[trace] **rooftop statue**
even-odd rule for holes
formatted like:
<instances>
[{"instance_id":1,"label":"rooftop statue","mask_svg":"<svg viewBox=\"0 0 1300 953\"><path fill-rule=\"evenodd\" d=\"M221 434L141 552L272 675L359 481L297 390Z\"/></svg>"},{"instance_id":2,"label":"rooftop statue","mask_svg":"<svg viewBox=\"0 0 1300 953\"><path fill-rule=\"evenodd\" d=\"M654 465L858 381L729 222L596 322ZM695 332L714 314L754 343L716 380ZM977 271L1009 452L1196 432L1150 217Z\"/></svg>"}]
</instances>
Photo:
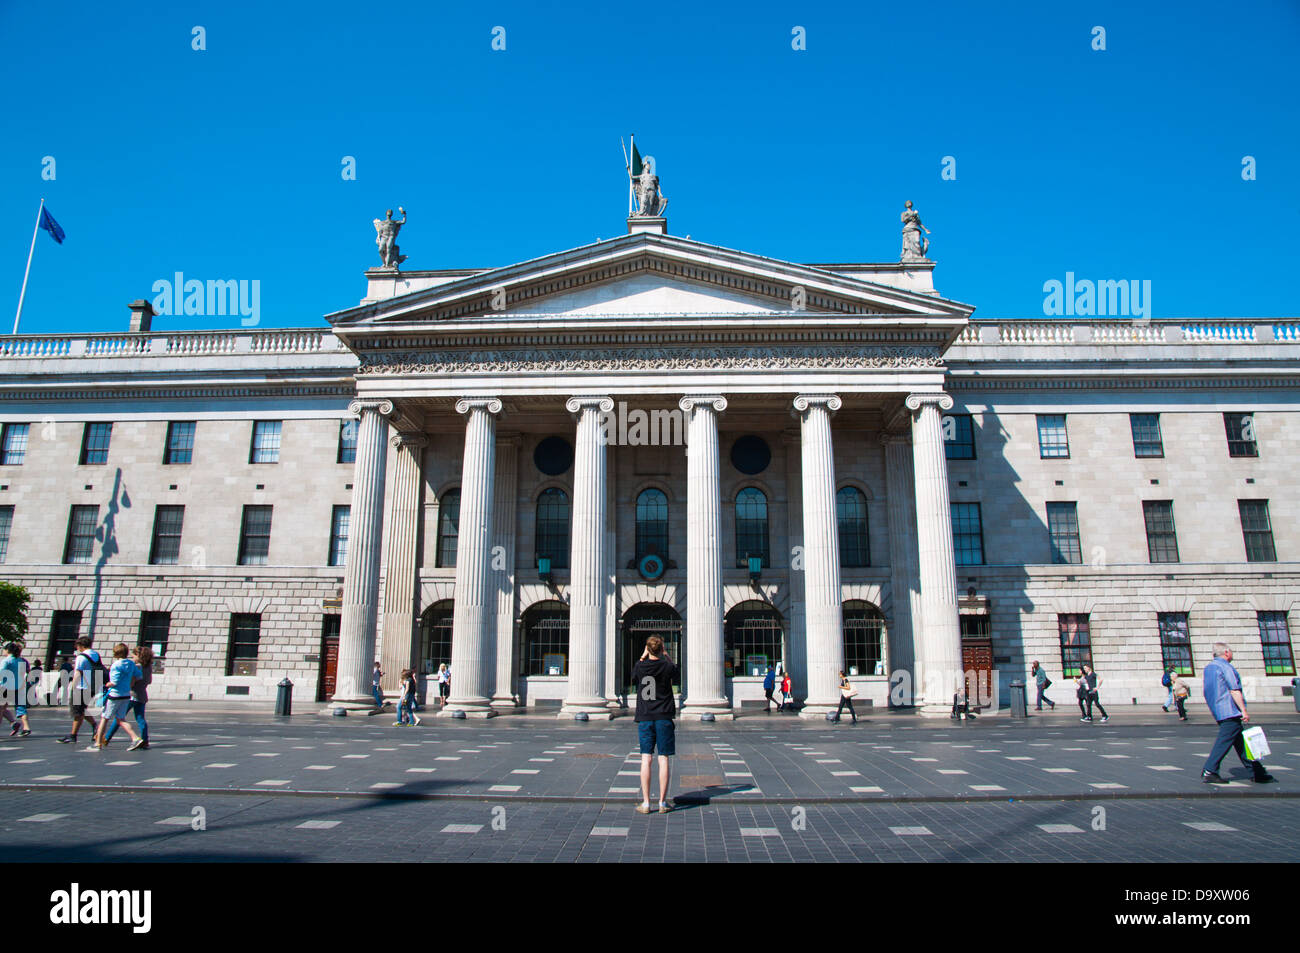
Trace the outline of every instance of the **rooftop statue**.
<instances>
[{"instance_id":1,"label":"rooftop statue","mask_svg":"<svg viewBox=\"0 0 1300 953\"><path fill-rule=\"evenodd\" d=\"M922 224L919 213L913 208L913 204L909 199L905 204L905 209L901 216L901 220L903 224L902 234L903 240L900 261L927 261L928 239L920 235L923 230L927 236L931 232Z\"/></svg>"},{"instance_id":2,"label":"rooftop statue","mask_svg":"<svg viewBox=\"0 0 1300 953\"><path fill-rule=\"evenodd\" d=\"M396 270L400 264L406 260L407 256L400 254L397 239L400 229L406 222L406 215L404 208L398 207L402 217L400 221L395 221L392 217L393 213L391 209L387 210L387 219L374 219L373 223L377 233L376 243L384 267Z\"/></svg>"},{"instance_id":3,"label":"rooftop statue","mask_svg":"<svg viewBox=\"0 0 1300 953\"><path fill-rule=\"evenodd\" d=\"M635 177L635 184L638 207L635 214L639 217L651 217L662 216L667 203L660 190L659 178L653 171L652 166L648 162L643 164L640 174Z\"/></svg>"}]
</instances>

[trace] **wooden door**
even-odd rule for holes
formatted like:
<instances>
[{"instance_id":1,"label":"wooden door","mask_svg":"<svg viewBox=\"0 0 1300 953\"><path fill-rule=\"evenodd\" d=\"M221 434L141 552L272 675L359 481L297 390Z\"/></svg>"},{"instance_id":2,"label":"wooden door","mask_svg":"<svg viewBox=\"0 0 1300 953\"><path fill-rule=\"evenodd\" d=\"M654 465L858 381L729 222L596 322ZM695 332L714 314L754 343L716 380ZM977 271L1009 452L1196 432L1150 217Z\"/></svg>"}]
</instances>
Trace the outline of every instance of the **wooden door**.
<instances>
[{"instance_id":1,"label":"wooden door","mask_svg":"<svg viewBox=\"0 0 1300 953\"><path fill-rule=\"evenodd\" d=\"M326 614L323 619L317 699L318 703L326 701L333 695L335 690L341 619L339 614Z\"/></svg>"},{"instance_id":2,"label":"wooden door","mask_svg":"<svg viewBox=\"0 0 1300 953\"><path fill-rule=\"evenodd\" d=\"M986 707L993 704L994 696L992 680L993 676L993 647L991 639L975 639L967 638L962 640L962 658L966 684L966 691L971 707Z\"/></svg>"}]
</instances>

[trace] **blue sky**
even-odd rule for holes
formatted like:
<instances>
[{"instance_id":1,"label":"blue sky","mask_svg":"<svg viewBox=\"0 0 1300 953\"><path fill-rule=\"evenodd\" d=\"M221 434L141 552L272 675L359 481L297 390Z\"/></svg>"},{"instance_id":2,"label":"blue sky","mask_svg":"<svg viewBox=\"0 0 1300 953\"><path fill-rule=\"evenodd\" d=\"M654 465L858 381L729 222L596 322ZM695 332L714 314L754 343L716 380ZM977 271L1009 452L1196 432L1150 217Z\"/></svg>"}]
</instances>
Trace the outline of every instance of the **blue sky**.
<instances>
[{"instance_id":1,"label":"blue sky","mask_svg":"<svg viewBox=\"0 0 1300 953\"><path fill-rule=\"evenodd\" d=\"M311 326L363 296L362 270L378 263L371 220L402 204L411 218L399 239L409 268L480 267L512 263L625 232L626 180L618 137L632 132L658 163L672 234L807 263L897 260L901 203L912 198L930 229L941 292L977 306L977 318L1042 317L1045 281L1074 272L1078 278L1151 280L1154 317L1295 316L1300 210L1300 3L1290 0L1235 3L1029 2L820 3L492 4L169 2L34 4L0 0L0 83L6 91L0 159L0 289L12 315L41 196L69 236L62 247L40 234L21 327L27 334L126 330L127 304L170 276L260 280L262 326ZM238 318L164 317L157 329L239 326ZM792 27L807 28L807 51L791 50ZM1091 50L1093 26L1106 28L1106 51ZM491 30L506 27L506 51L491 50ZM1255 156L1257 180L1242 180L1242 157ZM357 180L343 181L341 159L356 157ZM940 179L943 156L956 158L956 180ZM193 26L206 28L206 51L191 49ZM57 179L42 181L42 157L55 157Z\"/></svg>"}]
</instances>

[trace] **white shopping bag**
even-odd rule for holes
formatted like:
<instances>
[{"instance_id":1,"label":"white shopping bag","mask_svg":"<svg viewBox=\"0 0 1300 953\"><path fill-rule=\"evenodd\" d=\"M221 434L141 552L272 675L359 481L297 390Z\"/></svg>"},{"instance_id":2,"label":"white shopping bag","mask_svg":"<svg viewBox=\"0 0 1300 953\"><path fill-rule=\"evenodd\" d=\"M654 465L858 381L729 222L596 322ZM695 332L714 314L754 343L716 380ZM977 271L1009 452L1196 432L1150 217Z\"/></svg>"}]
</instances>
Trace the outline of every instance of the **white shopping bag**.
<instances>
[{"instance_id":1,"label":"white shopping bag","mask_svg":"<svg viewBox=\"0 0 1300 953\"><path fill-rule=\"evenodd\" d=\"M1271 753L1264 731L1262 727L1254 726L1243 730L1243 738L1248 759L1257 762Z\"/></svg>"}]
</instances>

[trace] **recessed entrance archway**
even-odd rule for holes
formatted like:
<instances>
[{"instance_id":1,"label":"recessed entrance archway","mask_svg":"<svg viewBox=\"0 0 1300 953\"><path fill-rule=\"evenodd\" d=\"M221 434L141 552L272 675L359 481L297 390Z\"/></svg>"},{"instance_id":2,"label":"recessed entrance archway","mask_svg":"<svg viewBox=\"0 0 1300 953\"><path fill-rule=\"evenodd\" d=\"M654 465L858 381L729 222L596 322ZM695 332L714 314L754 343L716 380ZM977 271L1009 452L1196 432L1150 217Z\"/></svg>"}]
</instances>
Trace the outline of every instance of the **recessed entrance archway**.
<instances>
[{"instance_id":1,"label":"recessed entrance archway","mask_svg":"<svg viewBox=\"0 0 1300 953\"><path fill-rule=\"evenodd\" d=\"M632 668L643 652L646 640L653 635L663 638L667 653L680 669L679 684L674 685L674 692L681 692L680 678L684 678L685 669L683 624L680 614L672 607L663 603L642 602L631 606L624 615L621 627L619 670L619 691L633 697Z\"/></svg>"}]
</instances>

